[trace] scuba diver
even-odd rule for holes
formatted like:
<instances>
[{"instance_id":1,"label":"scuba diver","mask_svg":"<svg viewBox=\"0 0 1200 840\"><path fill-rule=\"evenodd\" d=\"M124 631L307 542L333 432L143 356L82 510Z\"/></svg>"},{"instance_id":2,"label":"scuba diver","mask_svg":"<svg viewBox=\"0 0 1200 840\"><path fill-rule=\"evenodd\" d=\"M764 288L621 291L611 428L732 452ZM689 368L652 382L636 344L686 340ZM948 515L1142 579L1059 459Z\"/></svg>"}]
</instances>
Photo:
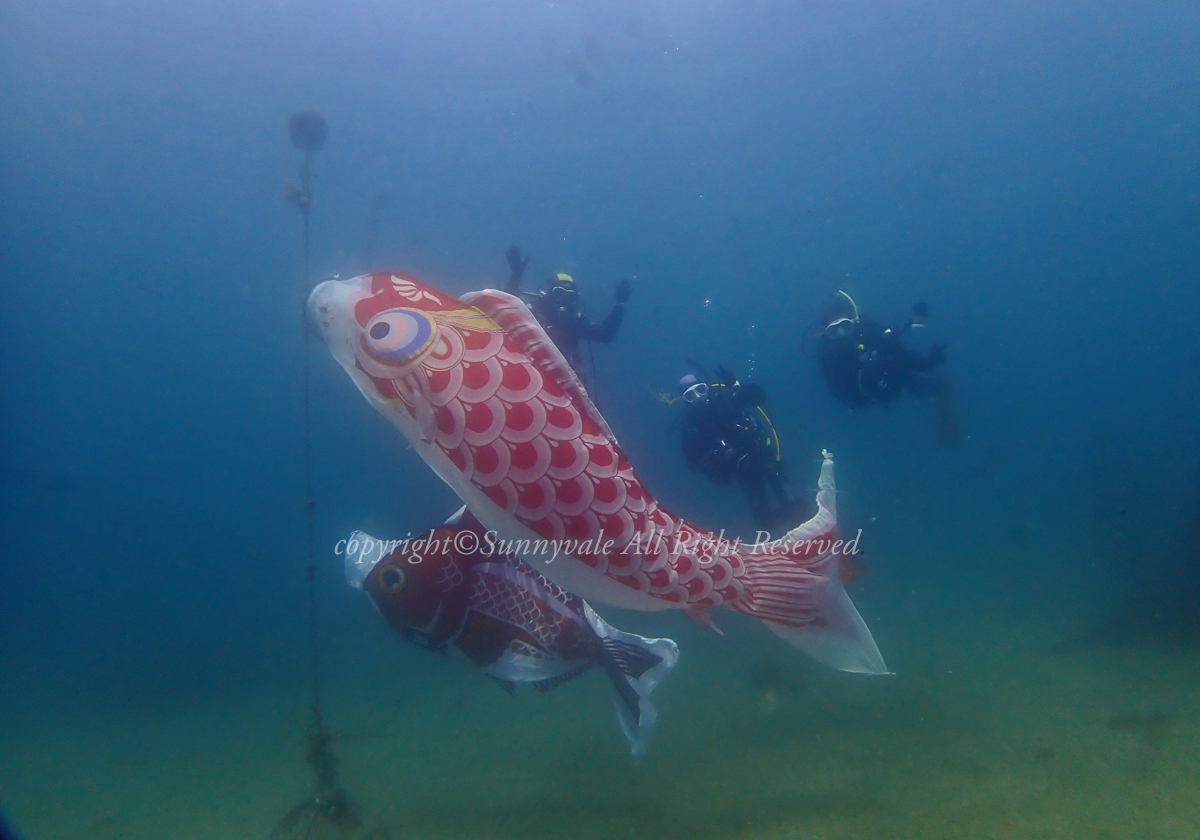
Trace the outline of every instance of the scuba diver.
<instances>
[{"instance_id":1,"label":"scuba diver","mask_svg":"<svg viewBox=\"0 0 1200 840\"><path fill-rule=\"evenodd\" d=\"M745 494L758 528L770 531L795 512L776 432L763 407L766 400L765 390L757 384L742 384L728 371L719 365L714 378L706 374L703 380L690 373L678 381L682 395L669 402L684 402L684 413L677 423L681 431L683 450L689 467L723 486L735 478ZM773 506L769 497L773 494L776 499Z\"/></svg>"},{"instance_id":2,"label":"scuba diver","mask_svg":"<svg viewBox=\"0 0 1200 840\"><path fill-rule=\"evenodd\" d=\"M511 272L506 289L509 294L526 297L533 314L575 371L580 374L582 361L580 341L612 342L618 334L626 304L633 292L629 280L622 280L617 286L615 296L616 302L606 317L598 324L591 322L579 309L579 294L575 280L570 275L558 273L548 278L545 290L534 292L521 292L520 284L529 257L522 257L519 247L513 246L505 253Z\"/></svg>"},{"instance_id":3,"label":"scuba diver","mask_svg":"<svg viewBox=\"0 0 1200 840\"><path fill-rule=\"evenodd\" d=\"M942 444L953 445L960 442L952 382L947 378L923 375L945 362L945 346L935 344L927 356L916 353L903 344L903 335L910 330L923 328L930 312L925 302L915 304L910 319L903 327L886 327L870 318L861 316L855 301L846 293L840 290L819 318L820 330L815 334L817 359L830 393L851 408L893 402L905 391L917 397L934 397L938 405L938 439Z\"/></svg>"}]
</instances>

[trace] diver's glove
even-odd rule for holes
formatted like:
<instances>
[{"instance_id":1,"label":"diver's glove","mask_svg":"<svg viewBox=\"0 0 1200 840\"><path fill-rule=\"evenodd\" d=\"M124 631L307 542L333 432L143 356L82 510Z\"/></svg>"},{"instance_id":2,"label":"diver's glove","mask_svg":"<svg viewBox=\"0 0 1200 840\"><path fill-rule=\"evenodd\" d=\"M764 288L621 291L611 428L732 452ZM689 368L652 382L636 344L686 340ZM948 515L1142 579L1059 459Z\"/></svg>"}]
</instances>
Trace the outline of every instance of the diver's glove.
<instances>
[{"instance_id":1,"label":"diver's glove","mask_svg":"<svg viewBox=\"0 0 1200 840\"><path fill-rule=\"evenodd\" d=\"M509 266L512 279L519 281L523 275L525 269L529 261L528 257L522 258L520 247L514 245L507 250L506 257Z\"/></svg>"},{"instance_id":2,"label":"diver's glove","mask_svg":"<svg viewBox=\"0 0 1200 840\"><path fill-rule=\"evenodd\" d=\"M628 301L632 294L632 286L629 280L622 280L617 285L615 294L616 300L618 304L624 304Z\"/></svg>"},{"instance_id":3,"label":"diver's glove","mask_svg":"<svg viewBox=\"0 0 1200 840\"><path fill-rule=\"evenodd\" d=\"M931 349L929 355L929 361L935 365L945 363L945 346L935 344Z\"/></svg>"}]
</instances>

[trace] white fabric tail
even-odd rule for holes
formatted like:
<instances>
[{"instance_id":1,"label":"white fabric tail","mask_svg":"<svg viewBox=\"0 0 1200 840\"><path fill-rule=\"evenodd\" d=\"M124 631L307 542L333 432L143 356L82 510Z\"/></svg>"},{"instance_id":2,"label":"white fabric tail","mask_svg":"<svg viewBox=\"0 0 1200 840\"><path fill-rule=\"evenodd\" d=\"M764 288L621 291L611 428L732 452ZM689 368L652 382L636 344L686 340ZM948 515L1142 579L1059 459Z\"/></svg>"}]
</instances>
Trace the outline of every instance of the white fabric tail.
<instances>
[{"instance_id":1,"label":"white fabric tail","mask_svg":"<svg viewBox=\"0 0 1200 840\"><path fill-rule=\"evenodd\" d=\"M617 716L635 760L645 757L657 718L656 711L649 698L651 693L666 677L678 662L678 648L674 641L667 639L651 639L618 630L607 623L585 603L585 617L602 643L601 663L609 677Z\"/></svg>"}]
</instances>

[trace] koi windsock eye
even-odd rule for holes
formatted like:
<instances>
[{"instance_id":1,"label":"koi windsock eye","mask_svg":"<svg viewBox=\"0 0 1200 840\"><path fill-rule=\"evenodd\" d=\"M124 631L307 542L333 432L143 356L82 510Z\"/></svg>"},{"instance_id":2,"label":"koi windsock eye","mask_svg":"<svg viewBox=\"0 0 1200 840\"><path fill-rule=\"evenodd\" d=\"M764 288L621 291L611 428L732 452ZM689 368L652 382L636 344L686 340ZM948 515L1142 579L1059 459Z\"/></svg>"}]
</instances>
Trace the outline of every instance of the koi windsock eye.
<instances>
[{"instance_id":1,"label":"koi windsock eye","mask_svg":"<svg viewBox=\"0 0 1200 840\"><path fill-rule=\"evenodd\" d=\"M393 565L388 565L381 570L379 576L379 582L382 589L393 594L399 593L404 587L406 580L405 574L403 570L397 566Z\"/></svg>"},{"instance_id":2,"label":"koi windsock eye","mask_svg":"<svg viewBox=\"0 0 1200 840\"><path fill-rule=\"evenodd\" d=\"M363 344L370 354L379 360L392 364L402 364L414 358L430 346L436 335L436 325L424 312L408 309L389 309L375 315L366 325L363 336Z\"/></svg>"}]
</instances>

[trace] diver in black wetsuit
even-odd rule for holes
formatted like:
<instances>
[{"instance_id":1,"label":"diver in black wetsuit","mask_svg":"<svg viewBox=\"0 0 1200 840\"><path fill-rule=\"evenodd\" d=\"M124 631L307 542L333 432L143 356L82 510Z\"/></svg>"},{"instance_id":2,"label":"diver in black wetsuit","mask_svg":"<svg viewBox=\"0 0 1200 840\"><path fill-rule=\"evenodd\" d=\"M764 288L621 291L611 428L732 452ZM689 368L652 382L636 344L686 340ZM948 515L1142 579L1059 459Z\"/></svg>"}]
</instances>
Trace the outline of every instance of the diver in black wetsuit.
<instances>
[{"instance_id":1,"label":"diver in black wetsuit","mask_svg":"<svg viewBox=\"0 0 1200 840\"><path fill-rule=\"evenodd\" d=\"M592 323L578 308L579 296L575 281L570 275L559 273L550 277L544 290L537 292L521 292L520 283L529 258L522 258L520 249L515 245L505 253L511 270L506 290L510 294L523 296L529 301L530 309L573 369L580 373L581 360L580 341L612 342L618 333L626 304L633 292L629 280L622 280L616 287L616 303L600 324Z\"/></svg>"},{"instance_id":2,"label":"diver in black wetsuit","mask_svg":"<svg viewBox=\"0 0 1200 840\"><path fill-rule=\"evenodd\" d=\"M790 493L775 430L762 407L767 399L764 389L757 384L743 384L719 366L711 384L690 374L680 380L684 413L679 422L684 453L689 467L705 475L718 484L726 484L735 478L743 489L758 528L769 530L782 523L797 510Z\"/></svg>"},{"instance_id":3,"label":"diver in black wetsuit","mask_svg":"<svg viewBox=\"0 0 1200 840\"><path fill-rule=\"evenodd\" d=\"M872 319L860 316L856 303L844 292L840 292L820 318L821 329L816 336L817 359L830 392L838 399L852 408L895 401L905 391L919 397L934 397L939 406L938 435L941 443L952 444L959 442L953 386L949 379L924 375L945 361L944 346L936 345L924 356L909 349L903 343L903 335L911 329L923 327L928 315L928 305L920 302L914 306L912 318L902 327L885 327Z\"/></svg>"}]
</instances>

